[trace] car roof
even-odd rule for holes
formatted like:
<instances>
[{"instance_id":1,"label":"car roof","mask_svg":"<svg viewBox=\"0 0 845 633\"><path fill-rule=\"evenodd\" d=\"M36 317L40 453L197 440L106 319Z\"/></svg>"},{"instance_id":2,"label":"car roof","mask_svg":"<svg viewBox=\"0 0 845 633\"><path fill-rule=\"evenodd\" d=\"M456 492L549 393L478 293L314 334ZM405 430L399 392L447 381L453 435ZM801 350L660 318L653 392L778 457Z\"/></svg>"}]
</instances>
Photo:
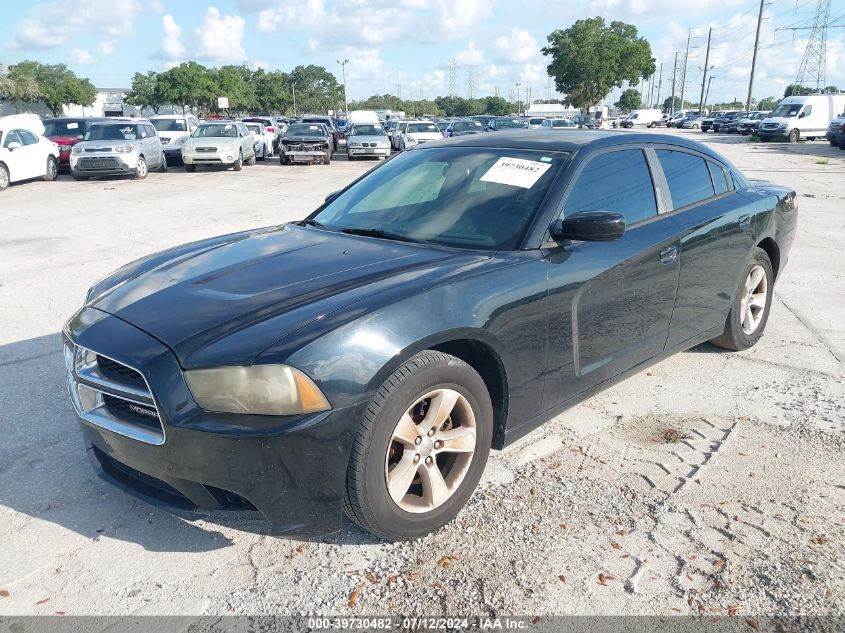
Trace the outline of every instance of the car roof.
<instances>
[{"instance_id":1,"label":"car roof","mask_svg":"<svg viewBox=\"0 0 845 633\"><path fill-rule=\"evenodd\" d=\"M163 114L159 115L150 116L150 120L157 119L180 119L185 118L189 116L194 116L191 114Z\"/></svg>"},{"instance_id":2,"label":"car roof","mask_svg":"<svg viewBox=\"0 0 845 633\"><path fill-rule=\"evenodd\" d=\"M445 145L485 148L510 149L520 149L573 152L585 147L603 147L633 143L637 144L656 143L680 146L710 155L723 161L725 160L703 144L678 136L640 132L629 132L593 130L577 130L562 136L560 132L546 131L539 129L506 130L492 134L484 134L455 137L434 143L410 148L410 151L423 151L428 148L447 146Z\"/></svg>"}]
</instances>

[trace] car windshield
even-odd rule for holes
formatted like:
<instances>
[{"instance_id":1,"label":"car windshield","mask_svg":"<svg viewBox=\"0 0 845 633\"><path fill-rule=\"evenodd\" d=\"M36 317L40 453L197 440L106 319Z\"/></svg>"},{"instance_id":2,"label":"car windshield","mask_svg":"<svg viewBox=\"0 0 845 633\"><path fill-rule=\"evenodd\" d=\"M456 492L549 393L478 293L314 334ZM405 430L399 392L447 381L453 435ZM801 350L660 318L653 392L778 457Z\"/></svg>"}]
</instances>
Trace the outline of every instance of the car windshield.
<instances>
[{"instance_id":1,"label":"car windshield","mask_svg":"<svg viewBox=\"0 0 845 633\"><path fill-rule=\"evenodd\" d=\"M330 120L326 119L312 119L306 118L302 120L302 123L319 124L324 124L328 126L330 126Z\"/></svg>"},{"instance_id":2,"label":"car windshield","mask_svg":"<svg viewBox=\"0 0 845 633\"><path fill-rule=\"evenodd\" d=\"M352 129L351 136L384 136L385 132L381 126L363 124L365 125L355 125Z\"/></svg>"},{"instance_id":3,"label":"car windshield","mask_svg":"<svg viewBox=\"0 0 845 633\"><path fill-rule=\"evenodd\" d=\"M314 137L323 137L325 133L321 125L315 123L311 124L294 124L288 127L285 136Z\"/></svg>"},{"instance_id":4,"label":"car windshield","mask_svg":"<svg viewBox=\"0 0 845 633\"><path fill-rule=\"evenodd\" d=\"M408 133L435 133L439 132L439 128L433 123L413 123L408 125L407 130Z\"/></svg>"},{"instance_id":5,"label":"car windshield","mask_svg":"<svg viewBox=\"0 0 845 633\"><path fill-rule=\"evenodd\" d=\"M328 228L338 230L369 230L406 240L431 242L446 246L490 250L510 250L518 246L561 166L569 155L565 152L449 146L406 152L373 171L330 202L312 219Z\"/></svg>"},{"instance_id":6,"label":"car windshield","mask_svg":"<svg viewBox=\"0 0 845 633\"><path fill-rule=\"evenodd\" d=\"M545 119L539 118L532 118L527 121L531 125L541 125L544 120Z\"/></svg>"},{"instance_id":7,"label":"car windshield","mask_svg":"<svg viewBox=\"0 0 845 633\"><path fill-rule=\"evenodd\" d=\"M523 127L519 121L508 119L497 119L495 123L496 127L501 129L508 128L519 128Z\"/></svg>"},{"instance_id":8,"label":"car windshield","mask_svg":"<svg viewBox=\"0 0 845 633\"><path fill-rule=\"evenodd\" d=\"M87 126L84 121L54 121L46 120L44 123L44 136L48 137L55 136L74 137L82 139L85 133Z\"/></svg>"},{"instance_id":9,"label":"car windshield","mask_svg":"<svg viewBox=\"0 0 845 633\"><path fill-rule=\"evenodd\" d=\"M261 129L260 125L256 124L246 124L246 126L250 132L257 134L261 134Z\"/></svg>"},{"instance_id":10,"label":"car windshield","mask_svg":"<svg viewBox=\"0 0 845 633\"><path fill-rule=\"evenodd\" d=\"M791 117L796 116L801 109L804 104L782 104L775 108L770 117Z\"/></svg>"},{"instance_id":11,"label":"car windshield","mask_svg":"<svg viewBox=\"0 0 845 633\"><path fill-rule=\"evenodd\" d=\"M574 124L570 121L563 119L558 119L560 120L555 120L552 122L552 126L555 127L572 127Z\"/></svg>"},{"instance_id":12,"label":"car windshield","mask_svg":"<svg viewBox=\"0 0 845 633\"><path fill-rule=\"evenodd\" d=\"M182 119L155 119L151 121L158 132L183 132L187 130L186 120Z\"/></svg>"},{"instance_id":13,"label":"car windshield","mask_svg":"<svg viewBox=\"0 0 845 633\"><path fill-rule=\"evenodd\" d=\"M95 125L91 126L84 136L84 140L88 141L107 140L136 140L138 137L138 131L137 126L129 124L111 124L107 125Z\"/></svg>"},{"instance_id":14,"label":"car windshield","mask_svg":"<svg viewBox=\"0 0 845 633\"><path fill-rule=\"evenodd\" d=\"M237 126L234 124L228 123L226 124L202 124L195 130L192 136L196 138L211 138L215 137L236 138L237 136Z\"/></svg>"}]
</instances>

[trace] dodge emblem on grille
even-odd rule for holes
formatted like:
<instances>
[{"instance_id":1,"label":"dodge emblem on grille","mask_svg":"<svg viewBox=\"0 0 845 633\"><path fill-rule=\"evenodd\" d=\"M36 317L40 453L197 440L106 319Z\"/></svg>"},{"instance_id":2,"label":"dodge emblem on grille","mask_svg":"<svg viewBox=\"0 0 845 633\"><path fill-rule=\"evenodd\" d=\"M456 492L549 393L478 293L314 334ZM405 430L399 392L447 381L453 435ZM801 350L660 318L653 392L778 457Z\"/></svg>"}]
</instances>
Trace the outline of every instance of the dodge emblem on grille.
<instances>
[{"instance_id":1,"label":"dodge emblem on grille","mask_svg":"<svg viewBox=\"0 0 845 633\"><path fill-rule=\"evenodd\" d=\"M132 412L137 414L142 415L149 417L156 418L158 417L155 411L153 411L144 407L129 403L129 408Z\"/></svg>"}]
</instances>

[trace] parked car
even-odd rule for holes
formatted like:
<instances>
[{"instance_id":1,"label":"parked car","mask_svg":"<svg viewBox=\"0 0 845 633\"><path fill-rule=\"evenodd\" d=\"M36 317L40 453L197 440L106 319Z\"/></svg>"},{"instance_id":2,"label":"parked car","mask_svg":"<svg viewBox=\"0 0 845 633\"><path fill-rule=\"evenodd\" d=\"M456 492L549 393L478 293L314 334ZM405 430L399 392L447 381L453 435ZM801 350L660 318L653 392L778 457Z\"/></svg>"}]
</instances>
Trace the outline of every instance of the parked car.
<instances>
[{"instance_id":1,"label":"parked car","mask_svg":"<svg viewBox=\"0 0 845 633\"><path fill-rule=\"evenodd\" d=\"M684 120L689 117L699 117L699 110L693 110L685 109L683 110L676 110L666 121L667 128L673 128L671 127L680 128L682 125Z\"/></svg>"},{"instance_id":2,"label":"parked car","mask_svg":"<svg viewBox=\"0 0 845 633\"><path fill-rule=\"evenodd\" d=\"M333 118L329 116L311 115L301 117L301 123L323 123L329 129L333 143L332 147L333 151L337 151L341 143L345 141L345 138L342 132L340 132L334 124Z\"/></svg>"},{"instance_id":3,"label":"parked car","mask_svg":"<svg viewBox=\"0 0 845 633\"><path fill-rule=\"evenodd\" d=\"M829 125L826 134L826 138L831 146L837 146L841 149L845 150L845 112L843 112L834 119Z\"/></svg>"},{"instance_id":4,"label":"parked car","mask_svg":"<svg viewBox=\"0 0 845 633\"><path fill-rule=\"evenodd\" d=\"M442 133L436 124L430 121L415 120L401 122L397 128L399 150L403 151L409 147L435 140L439 140L443 138Z\"/></svg>"},{"instance_id":5,"label":"parked car","mask_svg":"<svg viewBox=\"0 0 845 633\"><path fill-rule=\"evenodd\" d=\"M489 123L495 117L492 115L474 115L469 117L472 121L473 120L480 122L487 131Z\"/></svg>"},{"instance_id":6,"label":"parked car","mask_svg":"<svg viewBox=\"0 0 845 633\"><path fill-rule=\"evenodd\" d=\"M189 115L158 115L151 117L150 121L157 131L169 165L175 165L182 162L182 147L186 140L200 124L196 116Z\"/></svg>"},{"instance_id":7,"label":"parked car","mask_svg":"<svg viewBox=\"0 0 845 633\"><path fill-rule=\"evenodd\" d=\"M621 121L621 127L626 128L631 128L639 126L644 126L651 129L656 123L662 120L662 111L658 109L641 109L632 111L626 118Z\"/></svg>"},{"instance_id":8,"label":"parked car","mask_svg":"<svg viewBox=\"0 0 845 633\"><path fill-rule=\"evenodd\" d=\"M43 136L44 126L38 117L31 115L11 115L0 118L0 191L6 190L11 183L38 178L53 182L58 174L59 149L56 144Z\"/></svg>"},{"instance_id":9,"label":"parked car","mask_svg":"<svg viewBox=\"0 0 845 633\"><path fill-rule=\"evenodd\" d=\"M59 150L59 167L60 171L69 169L70 161L70 154L73 146L82 140L90 125L97 122L109 120L102 117L62 117L43 120L44 136L57 145Z\"/></svg>"},{"instance_id":10,"label":"parked car","mask_svg":"<svg viewBox=\"0 0 845 633\"><path fill-rule=\"evenodd\" d=\"M390 140L382 127L378 124L364 123L357 123L352 125L347 134L347 156L350 161L358 158L373 157L381 159L389 157L391 152Z\"/></svg>"},{"instance_id":11,"label":"parked car","mask_svg":"<svg viewBox=\"0 0 845 633\"><path fill-rule=\"evenodd\" d=\"M538 129L542 128L544 121L548 119L545 117L528 117L524 120L525 122L525 127L532 129Z\"/></svg>"},{"instance_id":12,"label":"parked car","mask_svg":"<svg viewBox=\"0 0 845 633\"><path fill-rule=\"evenodd\" d=\"M137 179L145 179L150 170L167 171L167 160L161 143L155 128L149 121L136 119L101 121L90 126L82 141L74 145L71 152L70 167L71 176L76 180L86 180L91 177L101 176L130 175Z\"/></svg>"},{"instance_id":13,"label":"parked car","mask_svg":"<svg viewBox=\"0 0 845 633\"><path fill-rule=\"evenodd\" d=\"M269 151L268 156L272 156L278 154L278 146L279 140L283 131L283 126L279 124L274 117L256 116L258 117L248 117L241 119L244 123L259 123L264 126L267 137Z\"/></svg>"},{"instance_id":14,"label":"parked car","mask_svg":"<svg viewBox=\"0 0 845 633\"><path fill-rule=\"evenodd\" d=\"M550 119L546 119L542 124L541 129L573 129L577 127L571 120L564 118L554 118Z\"/></svg>"},{"instance_id":15,"label":"parked car","mask_svg":"<svg viewBox=\"0 0 845 633\"><path fill-rule=\"evenodd\" d=\"M760 121L768 116L770 112L756 111L752 111L737 121L736 131L741 134L751 134L756 132L759 125Z\"/></svg>"},{"instance_id":16,"label":"parked car","mask_svg":"<svg viewBox=\"0 0 845 633\"><path fill-rule=\"evenodd\" d=\"M479 121L471 120L462 120L451 122L445 130L445 136L450 137L481 133L486 132L483 126Z\"/></svg>"},{"instance_id":17,"label":"parked car","mask_svg":"<svg viewBox=\"0 0 845 633\"><path fill-rule=\"evenodd\" d=\"M763 142L775 138L785 139L791 142L797 142L803 138L810 140L825 136L830 123L837 115L845 109L845 94L838 95L817 95L788 97L780 101L769 117L761 121L758 131L758 135Z\"/></svg>"},{"instance_id":18,"label":"parked car","mask_svg":"<svg viewBox=\"0 0 845 633\"><path fill-rule=\"evenodd\" d=\"M232 167L234 171L240 171L244 164L255 165L256 158L253 135L242 121L224 121L215 122L206 122L199 125L190 138L186 140L182 147L182 156L186 171L195 172L198 165Z\"/></svg>"},{"instance_id":19,"label":"parked car","mask_svg":"<svg viewBox=\"0 0 845 633\"><path fill-rule=\"evenodd\" d=\"M594 117L583 115L576 115L571 118L571 121L576 127L586 129L595 129L599 128L599 123Z\"/></svg>"},{"instance_id":20,"label":"parked car","mask_svg":"<svg viewBox=\"0 0 845 633\"><path fill-rule=\"evenodd\" d=\"M81 422L81 435L98 473L127 491L192 517L213 510L255 508L267 518L273 531L337 532L344 512L366 530L386 540L418 538L450 522L475 492L491 449L504 447L575 404L665 358L709 340L731 351L751 348L764 334L774 293L796 233L796 194L791 188L749 179L710 147L679 137L599 131L565 136L541 130L463 136L409 149L333 194L305 220L206 239L137 260L95 284L62 330L70 397Z\"/></svg>"},{"instance_id":21,"label":"parked car","mask_svg":"<svg viewBox=\"0 0 845 633\"><path fill-rule=\"evenodd\" d=\"M284 165L299 162L321 163L327 165L331 163L334 139L331 132L326 125L320 122L290 124L280 142L280 163Z\"/></svg>"},{"instance_id":22,"label":"parked car","mask_svg":"<svg viewBox=\"0 0 845 633\"><path fill-rule=\"evenodd\" d=\"M692 115L687 117L681 122L679 127L683 129L700 129L702 124L703 117Z\"/></svg>"},{"instance_id":23,"label":"parked car","mask_svg":"<svg viewBox=\"0 0 845 633\"><path fill-rule=\"evenodd\" d=\"M253 144L255 153L257 160L266 160L271 154L271 149L275 139L273 134L269 134L263 124L258 122L245 122L244 124L253 136Z\"/></svg>"},{"instance_id":24,"label":"parked car","mask_svg":"<svg viewBox=\"0 0 845 633\"><path fill-rule=\"evenodd\" d=\"M518 129L524 129L525 125L521 119L514 117L495 117L490 119L487 125L488 131L494 131Z\"/></svg>"},{"instance_id":25,"label":"parked car","mask_svg":"<svg viewBox=\"0 0 845 633\"><path fill-rule=\"evenodd\" d=\"M717 116L713 120L712 125L712 129L714 133L719 133L724 125L729 121L742 112L738 110L731 110Z\"/></svg>"}]
</instances>

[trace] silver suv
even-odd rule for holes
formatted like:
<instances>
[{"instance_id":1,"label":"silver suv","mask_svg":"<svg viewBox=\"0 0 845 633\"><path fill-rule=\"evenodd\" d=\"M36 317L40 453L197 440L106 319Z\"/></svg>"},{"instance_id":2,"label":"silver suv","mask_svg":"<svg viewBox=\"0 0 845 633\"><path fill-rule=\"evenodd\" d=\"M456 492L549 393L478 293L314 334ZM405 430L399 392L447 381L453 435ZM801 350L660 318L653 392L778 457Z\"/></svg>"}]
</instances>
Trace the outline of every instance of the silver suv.
<instances>
[{"instance_id":1,"label":"silver suv","mask_svg":"<svg viewBox=\"0 0 845 633\"><path fill-rule=\"evenodd\" d=\"M99 122L90 126L82 141L73 146L70 158L70 173L75 180L86 180L92 176L117 175L131 175L139 180L146 177L150 169L167 171L167 164L165 154L156 130L148 120L121 119L119 120Z\"/></svg>"}]
</instances>

